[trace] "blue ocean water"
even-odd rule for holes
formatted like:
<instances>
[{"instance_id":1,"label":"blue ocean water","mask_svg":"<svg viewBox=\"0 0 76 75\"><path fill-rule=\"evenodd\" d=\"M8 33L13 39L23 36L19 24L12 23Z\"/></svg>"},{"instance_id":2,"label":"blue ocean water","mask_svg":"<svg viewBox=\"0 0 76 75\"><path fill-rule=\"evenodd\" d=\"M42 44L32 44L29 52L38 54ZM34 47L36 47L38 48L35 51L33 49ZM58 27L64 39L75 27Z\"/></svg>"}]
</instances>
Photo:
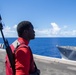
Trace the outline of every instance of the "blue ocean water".
<instances>
[{"instance_id":1,"label":"blue ocean water","mask_svg":"<svg viewBox=\"0 0 76 75\"><path fill-rule=\"evenodd\" d=\"M69 46L76 46L76 37L65 37L67 38L63 37L55 37L53 38L35 38L34 40L30 41L30 44L29 44L31 48L33 53L36 54L46 56L52 57L61 58L60 52L59 51L56 47L56 45L62 46L60 45ZM5 38L8 40L9 44L10 44L18 38ZM1 37L0 39L0 43L3 43L3 39Z\"/></svg>"}]
</instances>

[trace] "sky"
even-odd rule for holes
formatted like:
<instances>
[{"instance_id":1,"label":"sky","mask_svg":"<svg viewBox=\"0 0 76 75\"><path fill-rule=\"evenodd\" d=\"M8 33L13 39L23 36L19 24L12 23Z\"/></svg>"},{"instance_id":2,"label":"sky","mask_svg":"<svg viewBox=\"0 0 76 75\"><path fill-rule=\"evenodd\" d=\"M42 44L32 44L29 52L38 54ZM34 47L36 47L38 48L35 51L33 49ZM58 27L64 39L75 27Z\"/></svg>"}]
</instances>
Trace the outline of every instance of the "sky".
<instances>
[{"instance_id":1,"label":"sky","mask_svg":"<svg viewBox=\"0 0 76 75\"><path fill-rule=\"evenodd\" d=\"M3 32L5 37L17 37L17 33L16 28L19 22L26 20L30 21L33 24L35 32L36 37L76 37L76 0L0 0L0 13L2 18L3 28ZM0 36L1 38L1 33Z\"/></svg>"}]
</instances>

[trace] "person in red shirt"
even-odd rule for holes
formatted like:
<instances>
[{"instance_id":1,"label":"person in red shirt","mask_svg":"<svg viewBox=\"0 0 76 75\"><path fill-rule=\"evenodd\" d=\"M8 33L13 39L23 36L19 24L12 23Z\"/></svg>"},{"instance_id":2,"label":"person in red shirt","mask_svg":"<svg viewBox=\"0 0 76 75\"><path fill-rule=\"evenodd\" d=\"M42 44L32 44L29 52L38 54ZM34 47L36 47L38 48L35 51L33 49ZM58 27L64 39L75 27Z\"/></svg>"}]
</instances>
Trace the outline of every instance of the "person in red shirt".
<instances>
[{"instance_id":1,"label":"person in red shirt","mask_svg":"<svg viewBox=\"0 0 76 75\"><path fill-rule=\"evenodd\" d=\"M29 46L28 45L30 41L31 40L35 39L35 33L34 28L31 22L27 21L22 21L18 24L17 28L18 38L15 42L10 45L12 46L10 46L13 52L14 52L14 48L15 50L15 75L30 75L31 72L32 74L35 70L35 67L34 62L33 55ZM6 71L6 75L13 75L13 74L10 70L10 68L8 64L7 64L9 61L8 62L8 58L6 55ZM18 43L19 45L20 43L21 47L20 46L17 48L16 48ZM25 46L22 46L23 45Z\"/></svg>"},{"instance_id":2,"label":"person in red shirt","mask_svg":"<svg viewBox=\"0 0 76 75\"><path fill-rule=\"evenodd\" d=\"M28 45L30 41L31 40L35 38L35 33L33 25L32 26L31 22L27 21L23 21L19 23L17 27L18 36L19 36L18 40L20 43L24 43L27 47L22 47L17 49L15 53L15 59L16 57L15 61L16 65L15 63L16 75L29 75L30 72L34 72L35 68L34 70L35 66L34 65L33 55L32 55L28 46ZM32 61L31 62L31 60L32 60Z\"/></svg>"}]
</instances>

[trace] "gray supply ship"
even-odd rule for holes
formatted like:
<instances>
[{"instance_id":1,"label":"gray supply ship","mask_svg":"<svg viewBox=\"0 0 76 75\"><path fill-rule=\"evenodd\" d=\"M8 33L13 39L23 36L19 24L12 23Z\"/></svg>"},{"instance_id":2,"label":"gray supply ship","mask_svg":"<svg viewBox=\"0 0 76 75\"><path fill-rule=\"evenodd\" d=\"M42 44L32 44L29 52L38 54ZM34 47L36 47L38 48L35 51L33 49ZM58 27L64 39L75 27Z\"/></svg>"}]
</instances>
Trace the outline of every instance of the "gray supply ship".
<instances>
[{"instance_id":1,"label":"gray supply ship","mask_svg":"<svg viewBox=\"0 0 76 75\"><path fill-rule=\"evenodd\" d=\"M76 61L76 46L57 46L59 45L56 46L60 52L61 55L63 59L67 59Z\"/></svg>"}]
</instances>

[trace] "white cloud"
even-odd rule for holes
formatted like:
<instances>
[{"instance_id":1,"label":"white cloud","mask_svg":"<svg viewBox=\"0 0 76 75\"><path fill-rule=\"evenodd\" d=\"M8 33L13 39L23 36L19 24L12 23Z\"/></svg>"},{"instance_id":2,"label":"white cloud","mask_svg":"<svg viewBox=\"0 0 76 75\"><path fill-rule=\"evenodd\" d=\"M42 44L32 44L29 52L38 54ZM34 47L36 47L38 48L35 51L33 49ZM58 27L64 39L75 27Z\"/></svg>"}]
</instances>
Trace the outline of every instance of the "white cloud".
<instances>
[{"instance_id":1,"label":"white cloud","mask_svg":"<svg viewBox=\"0 0 76 75\"><path fill-rule=\"evenodd\" d=\"M63 25L60 29L59 25L58 25L55 23L51 23L51 26L49 28L43 29L45 28L41 29L35 29L36 38L37 37L59 37L57 36L62 37L63 37L74 36L72 37L76 36L76 30L75 29L73 30L69 27L64 25L64 27ZM11 27L7 26L4 26L3 32L5 37L17 37L17 33L16 29L17 25L15 25ZM70 29L72 30L67 30ZM1 34L0 36L1 38Z\"/></svg>"},{"instance_id":2,"label":"white cloud","mask_svg":"<svg viewBox=\"0 0 76 75\"><path fill-rule=\"evenodd\" d=\"M17 25L14 25L13 28L16 29Z\"/></svg>"},{"instance_id":3,"label":"white cloud","mask_svg":"<svg viewBox=\"0 0 76 75\"><path fill-rule=\"evenodd\" d=\"M74 36L76 36L76 30L72 30L71 34Z\"/></svg>"},{"instance_id":4,"label":"white cloud","mask_svg":"<svg viewBox=\"0 0 76 75\"><path fill-rule=\"evenodd\" d=\"M62 31L58 34L61 35L63 37L76 37L76 30L65 30L67 31Z\"/></svg>"},{"instance_id":5,"label":"white cloud","mask_svg":"<svg viewBox=\"0 0 76 75\"><path fill-rule=\"evenodd\" d=\"M37 37L49 37L50 35L50 30L48 29L35 29L35 33Z\"/></svg>"},{"instance_id":6,"label":"white cloud","mask_svg":"<svg viewBox=\"0 0 76 75\"><path fill-rule=\"evenodd\" d=\"M8 32L12 29L8 26L6 26L4 29L5 32Z\"/></svg>"},{"instance_id":7,"label":"white cloud","mask_svg":"<svg viewBox=\"0 0 76 75\"><path fill-rule=\"evenodd\" d=\"M52 29L51 28L51 33L55 35L56 34L58 34L61 28L55 23L51 23Z\"/></svg>"},{"instance_id":8,"label":"white cloud","mask_svg":"<svg viewBox=\"0 0 76 75\"><path fill-rule=\"evenodd\" d=\"M14 27L5 26L3 30L4 36L7 37L16 37L17 35L16 29L16 25L12 26Z\"/></svg>"},{"instance_id":9,"label":"white cloud","mask_svg":"<svg viewBox=\"0 0 76 75\"><path fill-rule=\"evenodd\" d=\"M52 27L45 29L37 29L35 30L36 34L36 36L42 37L43 36L44 37L48 37L57 36L57 35L61 29L56 23L51 23L51 25Z\"/></svg>"},{"instance_id":10,"label":"white cloud","mask_svg":"<svg viewBox=\"0 0 76 75\"><path fill-rule=\"evenodd\" d=\"M55 23L51 23L51 26L53 26L47 29L40 29L42 30L38 29L34 30L36 31L36 36L37 36L41 37L39 36L44 37L75 37L76 35L76 30L67 30L71 28L66 25L62 26L62 28L58 27L60 26Z\"/></svg>"}]
</instances>

